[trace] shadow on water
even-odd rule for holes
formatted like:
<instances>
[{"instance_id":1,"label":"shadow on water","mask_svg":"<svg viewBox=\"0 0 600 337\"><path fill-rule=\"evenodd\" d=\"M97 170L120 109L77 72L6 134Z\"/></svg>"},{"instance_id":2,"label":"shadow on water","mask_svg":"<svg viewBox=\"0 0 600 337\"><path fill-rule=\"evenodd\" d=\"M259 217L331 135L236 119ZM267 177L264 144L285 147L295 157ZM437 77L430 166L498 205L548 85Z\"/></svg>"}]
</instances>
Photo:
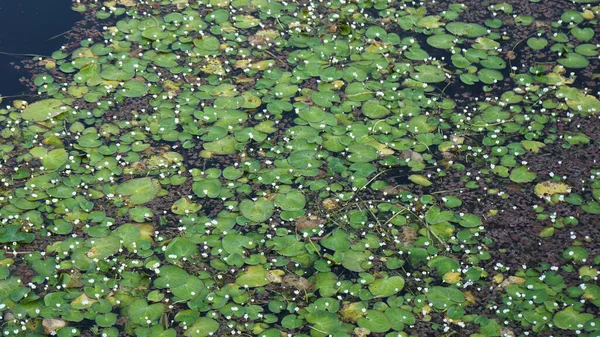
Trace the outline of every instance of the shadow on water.
<instances>
[{"instance_id":1,"label":"shadow on water","mask_svg":"<svg viewBox=\"0 0 600 337\"><path fill-rule=\"evenodd\" d=\"M27 72L22 68L16 70L15 66L20 67L20 60L31 59L35 55L49 56L64 43L63 34L72 28L77 20L81 19L80 15L71 9L71 0L0 0L0 96L7 96L20 95L27 92L26 86L20 83L19 78L28 76ZM32 54L30 55L14 55L16 54Z\"/></svg>"}]
</instances>

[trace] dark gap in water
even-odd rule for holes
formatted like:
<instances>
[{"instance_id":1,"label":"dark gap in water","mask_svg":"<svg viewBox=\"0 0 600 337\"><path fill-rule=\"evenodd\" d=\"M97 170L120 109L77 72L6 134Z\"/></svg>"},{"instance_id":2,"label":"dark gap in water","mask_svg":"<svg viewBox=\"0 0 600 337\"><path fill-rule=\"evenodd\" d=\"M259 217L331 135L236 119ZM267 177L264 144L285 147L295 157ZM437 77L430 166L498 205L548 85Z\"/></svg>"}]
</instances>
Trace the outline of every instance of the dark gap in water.
<instances>
[{"instance_id":1,"label":"dark gap in water","mask_svg":"<svg viewBox=\"0 0 600 337\"><path fill-rule=\"evenodd\" d=\"M80 15L71 9L71 0L1 0L0 8L0 96L8 96L28 94L28 88L20 82L18 78L31 76L20 65L20 61L30 59L34 56L10 54L32 54L49 56L65 42L63 34L74 26L75 22L80 19ZM20 97L4 99L4 104Z\"/></svg>"}]
</instances>

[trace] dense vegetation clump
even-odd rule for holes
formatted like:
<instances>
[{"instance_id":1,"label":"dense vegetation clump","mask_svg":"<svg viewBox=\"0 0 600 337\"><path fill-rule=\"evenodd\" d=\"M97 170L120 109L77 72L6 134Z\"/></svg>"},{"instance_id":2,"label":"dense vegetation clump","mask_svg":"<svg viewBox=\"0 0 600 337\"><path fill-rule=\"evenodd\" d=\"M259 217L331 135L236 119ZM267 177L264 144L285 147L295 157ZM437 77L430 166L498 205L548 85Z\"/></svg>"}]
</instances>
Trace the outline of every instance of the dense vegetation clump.
<instances>
[{"instance_id":1,"label":"dense vegetation clump","mask_svg":"<svg viewBox=\"0 0 600 337\"><path fill-rule=\"evenodd\" d=\"M86 15L71 42L48 58L35 59L33 82L39 98L30 102L15 101L0 110L0 306L3 336L251 336L270 337L293 336L600 336L598 268L600 261L600 138L597 76L600 40L598 1L403 1L149 0L75 1L73 9Z\"/></svg>"}]
</instances>

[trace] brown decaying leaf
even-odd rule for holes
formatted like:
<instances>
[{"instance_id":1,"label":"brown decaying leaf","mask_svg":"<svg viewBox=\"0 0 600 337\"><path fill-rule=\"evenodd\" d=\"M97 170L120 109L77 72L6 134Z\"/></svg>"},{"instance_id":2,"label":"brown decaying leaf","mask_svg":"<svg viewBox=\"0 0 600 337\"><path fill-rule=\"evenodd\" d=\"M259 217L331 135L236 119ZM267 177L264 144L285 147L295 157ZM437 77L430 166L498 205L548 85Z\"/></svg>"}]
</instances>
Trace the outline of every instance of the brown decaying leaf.
<instances>
[{"instance_id":1,"label":"brown decaying leaf","mask_svg":"<svg viewBox=\"0 0 600 337\"><path fill-rule=\"evenodd\" d=\"M313 285L309 280L305 278L294 274L288 274L284 276L282 281L282 285L287 288L291 288L306 292L308 292L312 289Z\"/></svg>"},{"instance_id":2,"label":"brown decaying leaf","mask_svg":"<svg viewBox=\"0 0 600 337\"><path fill-rule=\"evenodd\" d=\"M66 322L60 319L49 319L47 318L42 320L42 325L44 328L46 334L50 335L54 335L56 331L57 330L66 326Z\"/></svg>"},{"instance_id":3,"label":"brown decaying leaf","mask_svg":"<svg viewBox=\"0 0 600 337\"><path fill-rule=\"evenodd\" d=\"M296 228L297 230L308 229L314 228L319 226L320 225L325 223L325 221L317 216L312 215L310 216L302 216L297 218L296 221Z\"/></svg>"}]
</instances>

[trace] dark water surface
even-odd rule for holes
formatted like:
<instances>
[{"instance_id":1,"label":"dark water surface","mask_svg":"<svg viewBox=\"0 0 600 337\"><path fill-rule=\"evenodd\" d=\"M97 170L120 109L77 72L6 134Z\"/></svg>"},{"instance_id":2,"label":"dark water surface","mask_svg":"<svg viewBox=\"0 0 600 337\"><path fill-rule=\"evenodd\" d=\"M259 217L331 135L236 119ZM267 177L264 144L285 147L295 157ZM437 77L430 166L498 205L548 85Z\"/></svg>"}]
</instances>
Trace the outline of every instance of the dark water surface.
<instances>
[{"instance_id":1,"label":"dark water surface","mask_svg":"<svg viewBox=\"0 0 600 337\"><path fill-rule=\"evenodd\" d=\"M8 55L4 53L23 54L51 55L53 51L59 49L64 42L63 36L57 36L71 29L76 21L80 19L80 15L71 10L71 0L0 0L0 96L9 96L22 94L28 89L19 82L19 77L30 76L23 68L16 70L12 62L19 66L22 59L31 59L32 56L16 55ZM3 104L11 100L7 99Z\"/></svg>"}]
</instances>

